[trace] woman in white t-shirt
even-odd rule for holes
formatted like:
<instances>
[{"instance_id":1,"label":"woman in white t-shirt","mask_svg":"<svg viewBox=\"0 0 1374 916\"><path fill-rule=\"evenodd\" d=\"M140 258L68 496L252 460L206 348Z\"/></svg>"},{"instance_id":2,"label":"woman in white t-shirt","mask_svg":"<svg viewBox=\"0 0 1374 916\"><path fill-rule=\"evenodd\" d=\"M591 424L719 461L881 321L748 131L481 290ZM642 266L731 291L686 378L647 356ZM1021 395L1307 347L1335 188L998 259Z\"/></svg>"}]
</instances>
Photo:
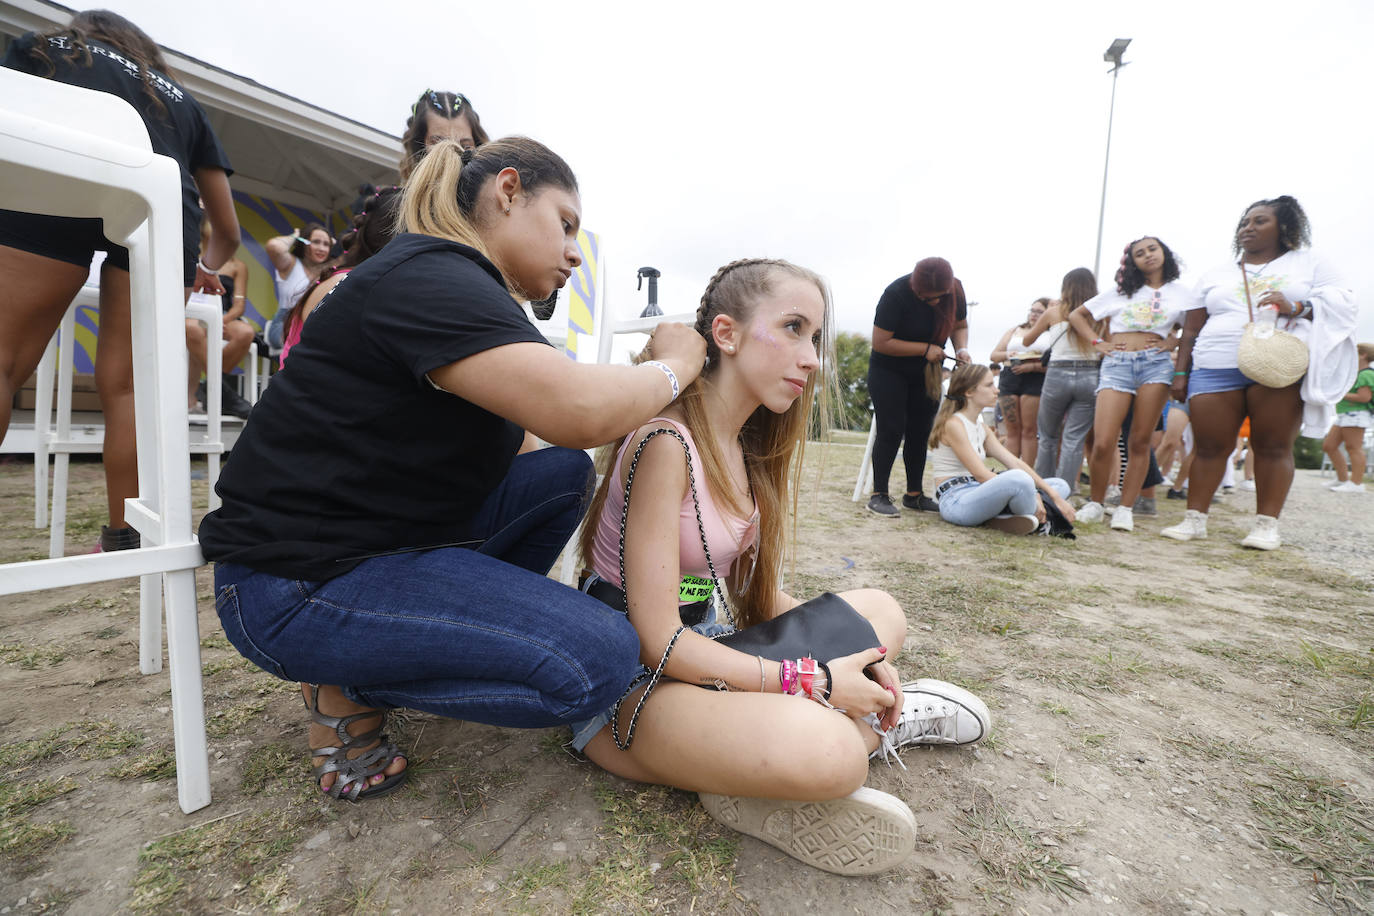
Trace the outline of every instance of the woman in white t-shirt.
<instances>
[{"instance_id":1,"label":"woman in white t-shirt","mask_svg":"<svg viewBox=\"0 0 1374 916\"><path fill-rule=\"evenodd\" d=\"M286 320L304 291L320 276L329 260L334 240L324 226L317 223L309 223L300 232L276 237L268 241L264 247L273 265L273 277L279 309L269 322L263 335L274 352L280 351L284 341Z\"/></svg>"},{"instance_id":2,"label":"woman in white t-shirt","mask_svg":"<svg viewBox=\"0 0 1374 916\"><path fill-rule=\"evenodd\" d=\"M1232 247L1240 262L1229 262L1206 273L1197 285L1200 308L1187 315L1173 385L1174 399L1188 398L1196 445L1184 522L1160 532L1179 541L1206 538L1206 511L1223 474L1244 417L1250 416L1258 518L1241 546L1271 551L1281 545L1277 523L1294 475L1293 447L1307 409L1316 408L1319 414L1340 399L1354 377L1355 351L1353 336L1356 312L1352 291L1330 265L1310 251L1310 227L1302 207L1291 195L1250 204L1237 226ZM1306 378L1282 389L1269 388L1244 375L1237 367L1238 348L1245 324L1249 322L1251 303L1258 317L1260 308L1276 309L1279 327L1307 342L1314 355Z\"/></svg>"},{"instance_id":3,"label":"woman in white t-shirt","mask_svg":"<svg viewBox=\"0 0 1374 916\"><path fill-rule=\"evenodd\" d=\"M1072 523L1075 512L1066 499L1070 486L1059 478L1042 479L1029 465L1011 453L981 419L981 412L997 403L998 389L994 375L982 364L959 364L954 371L936 417L928 444L932 452L930 461L941 519L960 526L984 525L1015 534L1030 534L1046 521L1046 510L1036 488L1051 495L1058 510ZM988 456L1002 463L1008 469L998 475L986 465Z\"/></svg>"},{"instance_id":4,"label":"woman in white t-shirt","mask_svg":"<svg viewBox=\"0 0 1374 916\"><path fill-rule=\"evenodd\" d=\"M1178 344L1175 331L1185 312L1197 306L1194 292L1179 282L1180 264L1170 249L1159 238L1146 236L1127 245L1116 278L1116 289L1094 297L1070 315L1070 324L1104 356L1100 368L1094 424L1094 440L1091 455L1091 500L1078 511L1080 521L1099 521L1104 515L1103 503L1126 412L1134 408L1132 424L1127 433L1128 460L1120 504L1110 526L1116 530L1133 531L1133 510L1148 471L1151 437L1167 397L1174 368L1169 353ZM1105 335L1097 336L1092 322L1105 319L1109 321Z\"/></svg>"}]
</instances>

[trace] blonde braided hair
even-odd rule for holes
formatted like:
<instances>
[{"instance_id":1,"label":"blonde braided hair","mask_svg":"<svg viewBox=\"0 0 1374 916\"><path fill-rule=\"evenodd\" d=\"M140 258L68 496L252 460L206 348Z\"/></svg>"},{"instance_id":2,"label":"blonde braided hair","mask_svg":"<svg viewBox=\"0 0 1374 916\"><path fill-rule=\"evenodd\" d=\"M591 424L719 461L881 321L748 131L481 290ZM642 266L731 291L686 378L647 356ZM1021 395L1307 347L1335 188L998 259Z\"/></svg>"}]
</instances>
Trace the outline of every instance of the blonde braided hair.
<instances>
[{"instance_id":1,"label":"blonde braided hair","mask_svg":"<svg viewBox=\"0 0 1374 916\"><path fill-rule=\"evenodd\" d=\"M789 495L793 520L791 541L795 543L795 518L804 445L813 426L828 430L830 404L838 402L834 365L831 297L823 280L816 273L781 259L737 259L718 269L709 280L698 307L694 327L707 342L707 364L700 377L684 390L677 401L699 452L710 494L721 508L740 518L749 518L754 507L737 490L712 430L714 421L708 408L707 390L722 358L711 329L716 316L724 313L743 325L752 320L758 302L773 293L779 280L789 277L816 285L825 303L819 348L821 371L812 373L801 396L783 414L775 414L766 407L758 407L741 429L740 440L749 487L760 516L752 576L746 577L749 561L743 556L731 579L737 624L742 627L762 622L773 613L788 541L786 535ZM612 476L611 470L622 441L603 450L600 463L604 478L588 512L589 523L584 526L581 548L584 565L592 565L592 546Z\"/></svg>"}]
</instances>

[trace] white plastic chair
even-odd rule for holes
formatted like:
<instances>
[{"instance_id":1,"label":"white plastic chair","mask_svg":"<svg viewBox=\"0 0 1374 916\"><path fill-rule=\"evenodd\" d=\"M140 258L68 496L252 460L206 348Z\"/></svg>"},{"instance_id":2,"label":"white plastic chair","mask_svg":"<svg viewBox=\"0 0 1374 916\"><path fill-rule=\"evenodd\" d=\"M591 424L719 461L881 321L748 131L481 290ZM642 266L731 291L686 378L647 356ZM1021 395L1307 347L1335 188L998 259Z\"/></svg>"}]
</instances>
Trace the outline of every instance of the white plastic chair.
<instances>
[{"instance_id":1,"label":"white plastic chair","mask_svg":"<svg viewBox=\"0 0 1374 916\"><path fill-rule=\"evenodd\" d=\"M185 317L206 323L206 417L205 434L191 439L189 447L190 454L205 454L207 461L207 480L209 488L209 510L219 508L221 502L215 489L220 469L220 457L224 451L222 399L221 351L224 345L222 304L219 297L201 293L192 293L185 307Z\"/></svg>"},{"instance_id":2,"label":"white plastic chair","mask_svg":"<svg viewBox=\"0 0 1374 916\"><path fill-rule=\"evenodd\" d=\"M140 532L143 545L139 549L0 565L0 595L141 576L140 669L148 674L161 668L161 583L166 581L168 650L179 804L189 814L210 802L194 572L205 561L192 531L185 382L186 376L181 245L180 172L174 160L153 154L144 124L130 105L115 97L0 67L0 207L61 216L103 218L105 236L129 249L131 269L132 339L138 460L139 496L126 500L126 520Z\"/></svg>"}]
</instances>

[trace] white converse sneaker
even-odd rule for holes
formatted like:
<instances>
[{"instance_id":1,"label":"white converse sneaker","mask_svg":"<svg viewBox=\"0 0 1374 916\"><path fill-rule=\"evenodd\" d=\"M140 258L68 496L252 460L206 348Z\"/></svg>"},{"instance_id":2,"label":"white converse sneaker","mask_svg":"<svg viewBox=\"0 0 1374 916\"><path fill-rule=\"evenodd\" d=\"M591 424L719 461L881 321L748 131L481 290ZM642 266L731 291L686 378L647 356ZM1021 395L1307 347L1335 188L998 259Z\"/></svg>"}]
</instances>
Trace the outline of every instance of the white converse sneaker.
<instances>
[{"instance_id":1,"label":"white converse sneaker","mask_svg":"<svg viewBox=\"0 0 1374 916\"><path fill-rule=\"evenodd\" d=\"M1257 515L1255 524L1248 535L1241 542L1241 546L1254 549L1265 550L1272 550L1278 548L1282 544L1278 531L1277 518L1264 515Z\"/></svg>"},{"instance_id":2,"label":"white converse sneaker","mask_svg":"<svg viewBox=\"0 0 1374 916\"><path fill-rule=\"evenodd\" d=\"M991 726L991 715L986 705L969 691L949 683L933 679L921 679L903 685L903 704L901 716L896 725L888 732L879 731L880 745L870 756L887 760L902 748L917 745L965 745L974 743L986 736ZM875 718L871 722L878 731Z\"/></svg>"},{"instance_id":3,"label":"white converse sneaker","mask_svg":"<svg viewBox=\"0 0 1374 916\"><path fill-rule=\"evenodd\" d=\"M1128 531L1133 531L1133 509L1129 507L1119 506L1113 516L1110 528L1114 530Z\"/></svg>"},{"instance_id":4,"label":"white converse sneaker","mask_svg":"<svg viewBox=\"0 0 1374 916\"><path fill-rule=\"evenodd\" d=\"M1102 521L1105 513L1102 504L1090 500L1076 511L1076 521L1086 523Z\"/></svg>"},{"instance_id":5,"label":"white converse sneaker","mask_svg":"<svg viewBox=\"0 0 1374 916\"><path fill-rule=\"evenodd\" d=\"M1207 517L1206 513L1190 509L1185 511L1184 520L1177 525L1161 529L1160 534L1166 537L1182 541L1187 541L1197 539L1205 539L1207 535Z\"/></svg>"},{"instance_id":6,"label":"white converse sneaker","mask_svg":"<svg viewBox=\"0 0 1374 916\"><path fill-rule=\"evenodd\" d=\"M917 821L910 808L897 797L862 786L847 797L826 801L791 801L698 793L704 809L719 823L766 842L802 862L828 872L850 876L874 874L890 870L905 861L914 850Z\"/></svg>"}]
</instances>

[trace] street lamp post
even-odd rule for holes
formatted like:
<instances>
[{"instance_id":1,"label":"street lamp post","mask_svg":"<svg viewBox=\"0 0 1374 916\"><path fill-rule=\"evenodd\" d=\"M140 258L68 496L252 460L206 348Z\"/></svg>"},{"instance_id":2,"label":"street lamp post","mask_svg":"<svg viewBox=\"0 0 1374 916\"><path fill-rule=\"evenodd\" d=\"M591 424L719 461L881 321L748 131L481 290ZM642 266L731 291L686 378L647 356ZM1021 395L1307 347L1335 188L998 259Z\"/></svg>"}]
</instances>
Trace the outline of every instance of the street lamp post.
<instances>
[{"instance_id":1,"label":"street lamp post","mask_svg":"<svg viewBox=\"0 0 1374 916\"><path fill-rule=\"evenodd\" d=\"M1111 71L1113 78L1105 159L1095 259L1094 274L1100 284L1100 265L1108 174L1116 83L1118 72L1124 65L1122 58L1132 39L1115 39L1104 54L1104 60L1113 63Z\"/></svg>"}]
</instances>

